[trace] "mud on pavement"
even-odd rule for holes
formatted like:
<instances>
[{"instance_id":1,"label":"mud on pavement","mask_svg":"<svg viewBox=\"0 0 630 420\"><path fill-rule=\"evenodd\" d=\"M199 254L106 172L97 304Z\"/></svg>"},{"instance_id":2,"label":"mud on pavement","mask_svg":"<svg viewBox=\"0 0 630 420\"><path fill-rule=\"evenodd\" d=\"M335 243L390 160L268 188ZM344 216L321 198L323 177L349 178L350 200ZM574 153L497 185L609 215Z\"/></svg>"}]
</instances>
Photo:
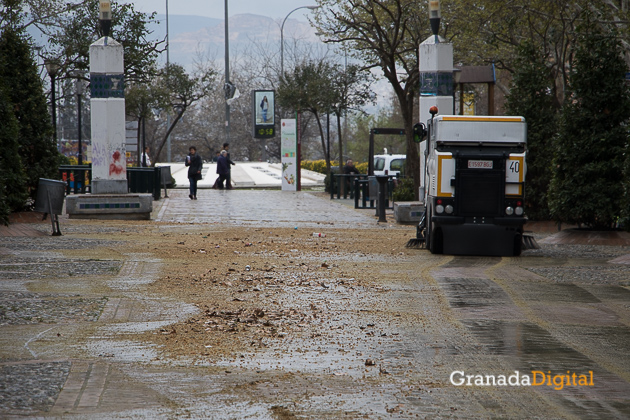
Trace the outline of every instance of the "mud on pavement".
<instances>
[{"instance_id":1,"label":"mud on pavement","mask_svg":"<svg viewBox=\"0 0 630 420\"><path fill-rule=\"evenodd\" d=\"M197 220L193 224L169 219L168 212L154 222L63 221L64 237L0 238L0 412L3 417L46 416L76 418L270 418L630 418L630 289L630 265L625 262L629 247L545 244L516 258L451 257L403 248L416 229L392 223L377 225L374 218L361 216L360 223L312 223L304 227L286 217L285 224ZM516 373L532 376L532 370L554 376L576 374L577 385L534 386L486 385L486 376L507 377ZM313 202L312 213L331 204ZM582 374L594 384L578 385ZM332 207L328 211L351 211Z\"/></svg>"}]
</instances>

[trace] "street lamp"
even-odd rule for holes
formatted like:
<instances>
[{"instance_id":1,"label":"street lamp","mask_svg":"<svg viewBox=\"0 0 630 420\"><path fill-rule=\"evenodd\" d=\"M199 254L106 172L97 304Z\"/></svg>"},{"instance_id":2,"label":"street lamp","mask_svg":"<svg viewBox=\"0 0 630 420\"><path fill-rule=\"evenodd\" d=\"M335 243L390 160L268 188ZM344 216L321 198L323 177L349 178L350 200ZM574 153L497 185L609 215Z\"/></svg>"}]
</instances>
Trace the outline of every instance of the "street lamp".
<instances>
[{"instance_id":1,"label":"street lamp","mask_svg":"<svg viewBox=\"0 0 630 420\"><path fill-rule=\"evenodd\" d=\"M47 58L44 61L45 66L51 80L51 98L52 112L53 134L54 143L58 148L57 139L57 128L56 105L55 85L56 75L58 74L60 67L56 60Z\"/></svg>"},{"instance_id":2,"label":"street lamp","mask_svg":"<svg viewBox=\"0 0 630 420\"><path fill-rule=\"evenodd\" d=\"M225 46L224 45L225 76L224 74L225 82L225 89L230 85L229 72L229 46L228 5L228 0L224 0L224 21L225 19L224 28L224 40ZM230 143L230 103L226 100L230 98L226 98L225 111L225 143Z\"/></svg>"},{"instance_id":3,"label":"street lamp","mask_svg":"<svg viewBox=\"0 0 630 420\"><path fill-rule=\"evenodd\" d=\"M84 81L79 73L75 73L76 81L75 88L76 86L77 103L78 133L78 165L83 165L82 144L82 95L84 94L85 86Z\"/></svg>"},{"instance_id":4,"label":"street lamp","mask_svg":"<svg viewBox=\"0 0 630 420\"><path fill-rule=\"evenodd\" d=\"M440 43L439 42L438 34L440 25L441 17L440 4L439 0L429 0L429 9L430 23L432 32L435 36L436 43Z\"/></svg>"},{"instance_id":5,"label":"street lamp","mask_svg":"<svg viewBox=\"0 0 630 420\"><path fill-rule=\"evenodd\" d=\"M284 65L283 67L284 59L284 48L283 31L286 21L290 15L294 12L298 10L303 9L315 10L319 8L319 6L302 6L294 9L287 14L282 23L281 28L281 76L285 75L284 74Z\"/></svg>"},{"instance_id":6,"label":"street lamp","mask_svg":"<svg viewBox=\"0 0 630 420\"><path fill-rule=\"evenodd\" d=\"M461 79L461 74L462 70L459 68L454 68L453 71L453 115L456 115L456 105L455 107L456 101L456 94L459 83ZM460 115L464 115L461 112L461 107L460 110Z\"/></svg>"}]
</instances>

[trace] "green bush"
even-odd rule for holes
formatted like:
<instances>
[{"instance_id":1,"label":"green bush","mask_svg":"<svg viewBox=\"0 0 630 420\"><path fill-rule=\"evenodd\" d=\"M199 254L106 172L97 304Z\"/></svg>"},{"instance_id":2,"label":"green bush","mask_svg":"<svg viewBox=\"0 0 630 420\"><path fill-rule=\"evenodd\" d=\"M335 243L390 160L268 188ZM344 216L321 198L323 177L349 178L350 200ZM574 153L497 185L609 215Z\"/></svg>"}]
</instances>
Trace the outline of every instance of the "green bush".
<instances>
[{"instance_id":1,"label":"green bush","mask_svg":"<svg viewBox=\"0 0 630 420\"><path fill-rule=\"evenodd\" d=\"M322 159L321 160L309 161L311 160L301 161L301 168L304 169L309 170L323 174L327 174L326 161ZM337 166L337 162L331 160L331 166Z\"/></svg>"},{"instance_id":2,"label":"green bush","mask_svg":"<svg viewBox=\"0 0 630 420\"><path fill-rule=\"evenodd\" d=\"M398 202L405 201L414 201L415 197L414 190L414 183L412 178L403 178L398 180L397 186L394 188L393 195L393 200Z\"/></svg>"}]
</instances>

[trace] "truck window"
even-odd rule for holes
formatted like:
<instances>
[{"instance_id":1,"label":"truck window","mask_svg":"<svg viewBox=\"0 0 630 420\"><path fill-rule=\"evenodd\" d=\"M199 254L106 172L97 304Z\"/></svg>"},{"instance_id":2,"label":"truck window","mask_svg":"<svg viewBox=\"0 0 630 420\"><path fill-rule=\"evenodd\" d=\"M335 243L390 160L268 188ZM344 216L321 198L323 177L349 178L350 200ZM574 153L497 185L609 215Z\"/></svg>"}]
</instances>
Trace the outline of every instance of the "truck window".
<instances>
[{"instance_id":1,"label":"truck window","mask_svg":"<svg viewBox=\"0 0 630 420\"><path fill-rule=\"evenodd\" d=\"M375 158L374 161L374 170L378 171L382 171L384 168L385 163L385 159L383 158Z\"/></svg>"},{"instance_id":2,"label":"truck window","mask_svg":"<svg viewBox=\"0 0 630 420\"><path fill-rule=\"evenodd\" d=\"M404 159L395 159L391 161L390 166L390 170L393 171L402 171L405 161Z\"/></svg>"}]
</instances>

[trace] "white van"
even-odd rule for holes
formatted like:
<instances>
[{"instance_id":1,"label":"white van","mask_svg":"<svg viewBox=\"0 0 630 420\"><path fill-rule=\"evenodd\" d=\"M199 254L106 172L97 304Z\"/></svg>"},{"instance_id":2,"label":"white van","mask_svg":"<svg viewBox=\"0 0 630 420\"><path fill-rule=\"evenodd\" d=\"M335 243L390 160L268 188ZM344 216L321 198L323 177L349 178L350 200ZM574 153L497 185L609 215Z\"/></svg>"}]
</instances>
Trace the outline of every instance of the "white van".
<instances>
[{"instance_id":1,"label":"white van","mask_svg":"<svg viewBox=\"0 0 630 420\"><path fill-rule=\"evenodd\" d=\"M381 155L374 155L374 175L390 175L394 176L399 174L404 168L406 157L406 155L398 154L385 154Z\"/></svg>"}]
</instances>

